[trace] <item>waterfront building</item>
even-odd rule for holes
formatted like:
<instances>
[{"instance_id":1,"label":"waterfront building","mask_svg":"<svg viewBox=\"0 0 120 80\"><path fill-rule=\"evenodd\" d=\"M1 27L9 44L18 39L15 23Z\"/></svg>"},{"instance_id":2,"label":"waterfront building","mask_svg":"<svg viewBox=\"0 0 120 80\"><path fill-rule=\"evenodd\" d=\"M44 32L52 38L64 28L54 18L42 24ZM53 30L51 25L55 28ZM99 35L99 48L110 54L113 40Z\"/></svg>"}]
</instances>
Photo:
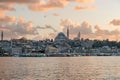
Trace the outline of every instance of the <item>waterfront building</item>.
<instances>
[{"instance_id":1,"label":"waterfront building","mask_svg":"<svg viewBox=\"0 0 120 80\"><path fill-rule=\"evenodd\" d=\"M81 46L84 48L92 48L92 45L95 43L91 40L88 39L81 41Z\"/></svg>"},{"instance_id":2,"label":"waterfront building","mask_svg":"<svg viewBox=\"0 0 120 80\"><path fill-rule=\"evenodd\" d=\"M21 53L22 55L22 48L20 47L16 47L12 48L12 54L14 55L18 55L18 57Z\"/></svg>"},{"instance_id":3,"label":"waterfront building","mask_svg":"<svg viewBox=\"0 0 120 80\"><path fill-rule=\"evenodd\" d=\"M29 45L24 45L26 46L22 47L22 53L32 53L32 47Z\"/></svg>"},{"instance_id":4,"label":"waterfront building","mask_svg":"<svg viewBox=\"0 0 120 80\"><path fill-rule=\"evenodd\" d=\"M52 46L48 45L45 50L46 53L58 53L58 49Z\"/></svg>"}]
</instances>

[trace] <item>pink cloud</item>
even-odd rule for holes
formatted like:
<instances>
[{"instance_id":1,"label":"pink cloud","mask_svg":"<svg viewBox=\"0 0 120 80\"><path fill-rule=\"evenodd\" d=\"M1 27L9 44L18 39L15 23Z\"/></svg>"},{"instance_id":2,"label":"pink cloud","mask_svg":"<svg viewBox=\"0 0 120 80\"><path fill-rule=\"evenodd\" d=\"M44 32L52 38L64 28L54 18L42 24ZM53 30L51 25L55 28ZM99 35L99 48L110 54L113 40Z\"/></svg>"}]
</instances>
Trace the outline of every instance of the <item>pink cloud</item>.
<instances>
[{"instance_id":1,"label":"pink cloud","mask_svg":"<svg viewBox=\"0 0 120 80\"><path fill-rule=\"evenodd\" d=\"M0 17L0 22L4 23L11 22L15 22L16 21L16 17L14 16L6 16L1 18Z\"/></svg>"},{"instance_id":2,"label":"pink cloud","mask_svg":"<svg viewBox=\"0 0 120 80\"><path fill-rule=\"evenodd\" d=\"M29 8L34 11L48 11L54 9L60 8L64 8L67 4L65 1L57 0L48 0L47 2L43 2L45 3L43 4L38 3L29 5Z\"/></svg>"},{"instance_id":3,"label":"pink cloud","mask_svg":"<svg viewBox=\"0 0 120 80\"><path fill-rule=\"evenodd\" d=\"M57 13L53 13L53 16L61 16Z\"/></svg>"},{"instance_id":4,"label":"pink cloud","mask_svg":"<svg viewBox=\"0 0 120 80\"><path fill-rule=\"evenodd\" d=\"M85 7L80 6L76 6L75 8L74 6L74 10L92 10L97 8L95 6Z\"/></svg>"},{"instance_id":5,"label":"pink cloud","mask_svg":"<svg viewBox=\"0 0 120 80\"><path fill-rule=\"evenodd\" d=\"M55 32L57 32L57 30L52 26L48 24L47 23L44 27L38 26L36 27L39 29L50 29L54 31Z\"/></svg>"},{"instance_id":6,"label":"pink cloud","mask_svg":"<svg viewBox=\"0 0 120 80\"><path fill-rule=\"evenodd\" d=\"M64 7L68 6L69 3L74 2L82 4L93 4L94 2L94 0L0 0L0 2L4 4L5 5L1 5L0 8L4 9L13 10L15 9L12 7L8 7L7 8L6 3L9 4L13 4L11 5L18 4L27 4L29 9L33 10L34 11L47 11L60 8L64 8Z\"/></svg>"},{"instance_id":7,"label":"pink cloud","mask_svg":"<svg viewBox=\"0 0 120 80\"><path fill-rule=\"evenodd\" d=\"M94 3L94 0L64 0L66 1L73 2L77 2L81 3L90 4Z\"/></svg>"},{"instance_id":8,"label":"pink cloud","mask_svg":"<svg viewBox=\"0 0 120 80\"><path fill-rule=\"evenodd\" d=\"M0 10L12 11L16 11L14 10L16 9L8 5L2 4L0 4Z\"/></svg>"},{"instance_id":9,"label":"pink cloud","mask_svg":"<svg viewBox=\"0 0 120 80\"><path fill-rule=\"evenodd\" d=\"M120 20L118 19L113 19L112 22L111 20L109 24L116 26L120 26Z\"/></svg>"},{"instance_id":10,"label":"pink cloud","mask_svg":"<svg viewBox=\"0 0 120 80\"><path fill-rule=\"evenodd\" d=\"M66 20L62 20L60 25L61 25L63 31L66 35L66 31L68 27L70 30L70 38L72 39L76 37L78 36L76 35L80 32L79 31L81 32L81 36L82 38L97 39L103 40L104 39L116 40L120 40L120 31L115 29L115 30L110 31L105 29L101 29L101 26L97 25L96 26L92 26L92 25L86 21L85 21L81 23L76 23L69 19L64 19ZM96 30L95 31L94 33L92 27Z\"/></svg>"},{"instance_id":11,"label":"pink cloud","mask_svg":"<svg viewBox=\"0 0 120 80\"><path fill-rule=\"evenodd\" d=\"M40 1L41 0L0 0L1 3L36 3Z\"/></svg>"}]
</instances>

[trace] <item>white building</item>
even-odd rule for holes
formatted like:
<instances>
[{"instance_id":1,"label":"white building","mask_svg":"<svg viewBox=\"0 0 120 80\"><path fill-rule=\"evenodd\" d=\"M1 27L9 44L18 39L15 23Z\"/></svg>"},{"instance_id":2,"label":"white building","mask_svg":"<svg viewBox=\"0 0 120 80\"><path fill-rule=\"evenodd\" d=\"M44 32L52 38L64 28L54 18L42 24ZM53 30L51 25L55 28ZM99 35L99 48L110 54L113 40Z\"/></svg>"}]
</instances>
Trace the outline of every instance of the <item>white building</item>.
<instances>
[{"instance_id":1,"label":"white building","mask_svg":"<svg viewBox=\"0 0 120 80\"><path fill-rule=\"evenodd\" d=\"M12 48L12 54L14 54L18 55L22 53L22 48L20 47L16 47Z\"/></svg>"}]
</instances>

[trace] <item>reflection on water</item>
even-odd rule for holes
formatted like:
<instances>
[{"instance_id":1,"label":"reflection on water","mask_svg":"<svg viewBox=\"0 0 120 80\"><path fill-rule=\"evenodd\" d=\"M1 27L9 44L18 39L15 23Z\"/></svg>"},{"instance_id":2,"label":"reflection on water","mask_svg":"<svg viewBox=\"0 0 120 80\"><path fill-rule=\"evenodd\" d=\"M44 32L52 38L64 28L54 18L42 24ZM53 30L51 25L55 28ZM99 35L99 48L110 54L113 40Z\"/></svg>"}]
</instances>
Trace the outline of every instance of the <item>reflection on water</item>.
<instances>
[{"instance_id":1,"label":"reflection on water","mask_svg":"<svg viewBox=\"0 0 120 80\"><path fill-rule=\"evenodd\" d=\"M120 80L120 58L118 57L56 57L52 57L34 58L36 57L29 58L25 58L7 57L5 58L1 57L0 60L0 80Z\"/></svg>"}]
</instances>

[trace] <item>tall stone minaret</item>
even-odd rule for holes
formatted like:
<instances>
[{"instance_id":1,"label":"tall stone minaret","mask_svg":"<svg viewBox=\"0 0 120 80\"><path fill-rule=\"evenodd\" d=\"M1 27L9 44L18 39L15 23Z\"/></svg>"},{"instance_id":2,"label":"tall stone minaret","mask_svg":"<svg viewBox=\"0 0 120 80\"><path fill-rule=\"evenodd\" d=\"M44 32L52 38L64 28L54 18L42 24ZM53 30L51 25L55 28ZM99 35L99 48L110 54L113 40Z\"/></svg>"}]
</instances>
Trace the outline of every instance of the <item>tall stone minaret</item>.
<instances>
[{"instance_id":1,"label":"tall stone minaret","mask_svg":"<svg viewBox=\"0 0 120 80\"><path fill-rule=\"evenodd\" d=\"M67 28L67 37L69 40L69 28Z\"/></svg>"},{"instance_id":2,"label":"tall stone minaret","mask_svg":"<svg viewBox=\"0 0 120 80\"><path fill-rule=\"evenodd\" d=\"M1 33L1 41L3 41L3 30Z\"/></svg>"},{"instance_id":3,"label":"tall stone minaret","mask_svg":"<svg viewBox=\"0 0 120 80\"><path fill-rule=\"evenodd\" d=\"M78 39L80 39L80 30L78 34Z\"/></svg>"}]
</instances>

